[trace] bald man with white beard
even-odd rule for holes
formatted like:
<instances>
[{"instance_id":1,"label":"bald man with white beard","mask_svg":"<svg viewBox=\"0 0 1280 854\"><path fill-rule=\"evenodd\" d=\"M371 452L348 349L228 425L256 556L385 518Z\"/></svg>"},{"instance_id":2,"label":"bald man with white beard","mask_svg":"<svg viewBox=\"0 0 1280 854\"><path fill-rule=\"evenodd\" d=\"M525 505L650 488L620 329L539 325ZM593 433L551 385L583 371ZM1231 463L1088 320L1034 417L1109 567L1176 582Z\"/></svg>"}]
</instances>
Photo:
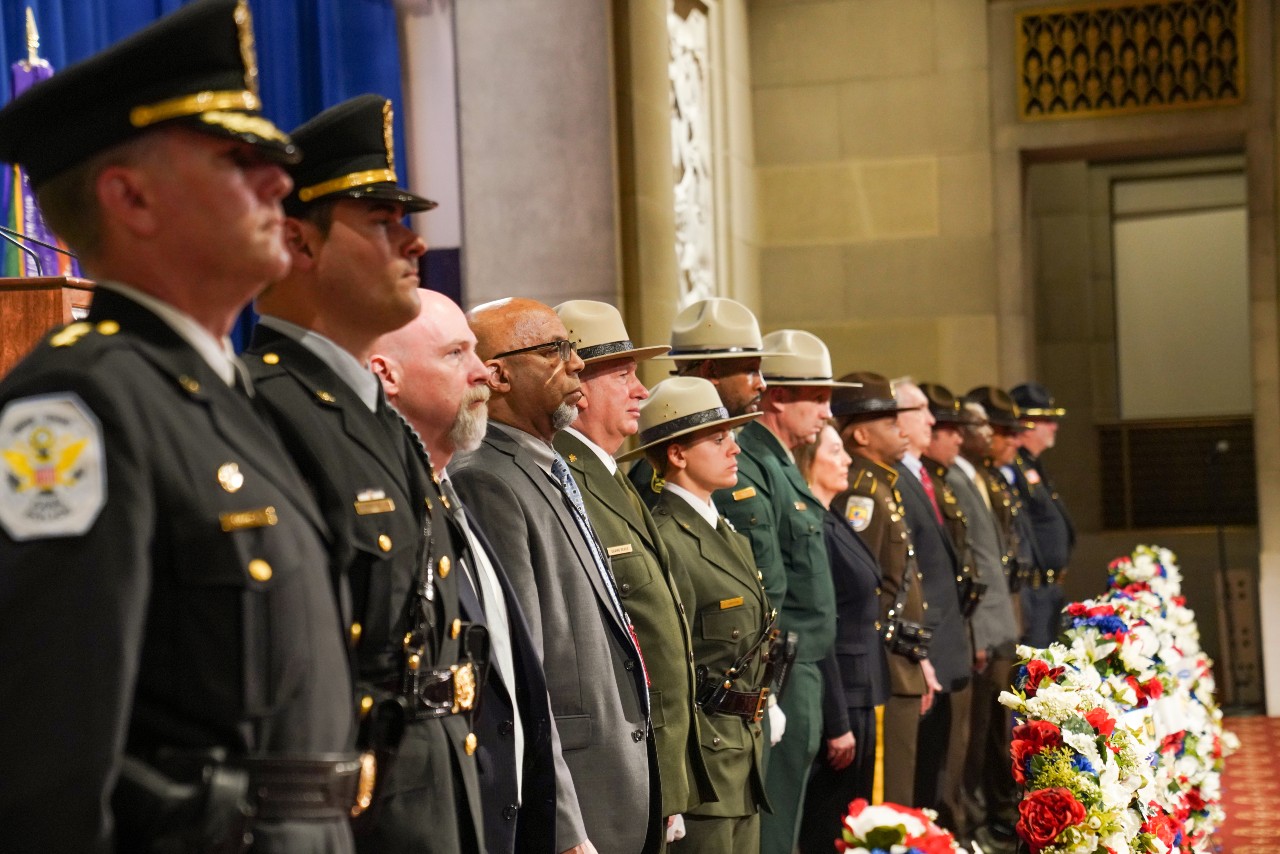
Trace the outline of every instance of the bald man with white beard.
<instances>
[{"instance_id":1,"label":"bald man with white beard","mask_svg":"<svg viewBox=\"0 0 1280 854\"><path fill-rule=\"evenodd\" d=\"M413 427L442 477L444 490L454 504L453 513L469 544L459 561L468 583L459 586L464 618L487 625L492 643L491 668L482 690L476 727L486 850L491 853L555 852L557 798L571 801L560 806L577 812L573 788L556 782L568 779L550 709L544 674L522 610L486 538L448 484L447 465L455 453L476 450L487 428L488 371L475 353L476 340L460 308L444 294L421 289L418 318L376 341L369 366L381 381L387 399Z\"/></svg>"}]
</instances>

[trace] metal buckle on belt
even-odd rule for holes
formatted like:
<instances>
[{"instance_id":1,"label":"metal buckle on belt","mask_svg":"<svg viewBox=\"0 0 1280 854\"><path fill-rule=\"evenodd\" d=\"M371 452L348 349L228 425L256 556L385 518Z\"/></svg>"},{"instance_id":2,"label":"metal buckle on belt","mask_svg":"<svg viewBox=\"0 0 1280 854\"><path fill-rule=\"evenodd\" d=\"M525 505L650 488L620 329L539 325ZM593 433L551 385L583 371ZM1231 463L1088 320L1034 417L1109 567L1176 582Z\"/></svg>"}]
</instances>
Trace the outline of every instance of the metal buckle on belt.
<instances>
[{"instance_id":1,"label":"metal buckle on belt","mask_svg":"<svg viewBox=\"0 0 1280 854\"><path fill-rule=\"evenodd\" d=\"M750 721L757 724L762 719L767 703L767 699L770 693L770 689L766 686L760 690L755 710Z\"/></svg>"},{"instance_id":2,"label":"metal buckle on belt","mask_svg":"<svg viewBox=\"0 0 1280 854\"><path fill-rule=\"evenodd\" d=\"M452 713L456 714L460 711L471 711L475 704L477 689L477 682L475 668L471 661L460 665L453 665L449 668L452 674L453 695Z\"/></svg>"},{"instance_id":3,"label":"metal buckle on belt","mask_svg":"<svg viewBox=\"0 0 1280 854\"><path fill-rule=\"evenodd\" d=\"M350 809L350 814L352 818L358 817L372 805L375 790L377 773L377 766L375 754L371 751L362 752L359 760L360 768L355 800Z\"/></svg>"}]
</instances>

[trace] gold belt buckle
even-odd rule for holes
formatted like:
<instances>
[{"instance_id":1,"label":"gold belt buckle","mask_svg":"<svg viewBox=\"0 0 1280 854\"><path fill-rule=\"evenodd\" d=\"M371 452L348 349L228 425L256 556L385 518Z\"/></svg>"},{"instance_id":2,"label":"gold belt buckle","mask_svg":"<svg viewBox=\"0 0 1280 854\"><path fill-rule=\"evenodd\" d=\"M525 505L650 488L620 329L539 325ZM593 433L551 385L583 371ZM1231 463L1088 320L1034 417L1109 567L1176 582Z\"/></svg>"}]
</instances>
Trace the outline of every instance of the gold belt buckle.
<instances>
[{"instance_id":1,"label":"gold belt buckle","mask_svg":"<svg viewBox=\"0 0 1280 854\"><path fill-rule=\"evenodd\" d=\"M752 722L757 723L762 719L770 691L769 687L765 687L760 690L755 710L752 717Z\"/></svg>"},{"instance_id":2,"label":"gold belt buckle","mask_svg":"<svg viewBox=\"0 0 1280 854\"><path fill-rule=\"evenodd\" d=\"M453 677L454 699L452 711L455 715L460 711L471 711L475 703L477 686L474 665L470 662L460 665L454 665L450 667Z\"/></svg>"},{"instance_id":3,"label":"gold belt buckle","mask_svg":"<svg viewBox=\"0 0 1280 854\"><path fill-rule=\"evenodd\" d=\"M355 801L351 807L350 812L351 817L357 817L367 810L372 803L376 781L376 757L372 751L365 751L360 756L360 770Z\"/></svg>"}]
</instances>

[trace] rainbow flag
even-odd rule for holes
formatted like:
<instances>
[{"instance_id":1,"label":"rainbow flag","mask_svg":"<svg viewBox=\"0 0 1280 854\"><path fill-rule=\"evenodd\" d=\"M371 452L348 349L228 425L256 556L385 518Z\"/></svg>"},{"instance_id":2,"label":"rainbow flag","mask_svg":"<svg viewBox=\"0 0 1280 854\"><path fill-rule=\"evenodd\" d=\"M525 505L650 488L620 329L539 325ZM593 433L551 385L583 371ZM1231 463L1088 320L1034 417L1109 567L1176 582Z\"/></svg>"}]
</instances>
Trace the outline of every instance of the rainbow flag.
<instances>
[{"instance_id":1,"label":"rainbow flag","mask_svg":"<svg viewBox=\"0 0 1280 854\"><path fill-rule=\"evenodd\" d=\"M27 176L18 165L6 165L0 173L0 206L4 213L4 227L12 232L66 248L49 230L39 210ZM39 260L38 268L35 260L4 237L0 237L0 275L8 277L31 276L81 276L79 264L72 258L18 237L10 238L24 244ZM28 58L10 66L13 97L17 97L35 84L52 76L53 70L49 63L38 56L38 37L32 11L27 9Z\"/></svg>"}]
</instances>

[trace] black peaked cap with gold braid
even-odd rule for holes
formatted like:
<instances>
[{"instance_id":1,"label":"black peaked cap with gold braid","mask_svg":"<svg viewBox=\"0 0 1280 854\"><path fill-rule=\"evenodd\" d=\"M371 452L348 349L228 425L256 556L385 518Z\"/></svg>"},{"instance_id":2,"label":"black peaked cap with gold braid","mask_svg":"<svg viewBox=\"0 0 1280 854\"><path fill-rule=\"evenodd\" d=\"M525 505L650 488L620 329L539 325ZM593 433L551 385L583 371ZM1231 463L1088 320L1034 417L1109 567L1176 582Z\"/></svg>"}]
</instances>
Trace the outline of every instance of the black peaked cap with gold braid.
<instances>
[{"instance_id":1,"label":"black peaked cap with gold braid","mask_svg":"<svg viewBox=\"0 0 1280 854\"><path fill-rule=\"evenodd\" d=\"M97 54L57 72L46 81L37 84L0 110L0 160L23 165L35 187L96 154L160 126L180 125L204 133L241 140L257 146L268 159L286 163L296 160L299 154L287 135L259 113L258 73L251 17L246 0L196 0Z\"/></svg>"},{"instance_id":2,"label":"black peaked cap with gold braid","mask_svg":"<svg viewBox=\"0 0 1280 854\"><path fill-rule=\"evenodd\" d=\"M346 198L390 201L402 205L407 213L429 210L436 207L436 203L399 186L395 168L392 103L380 95L366 94L349 99L322 112L292 131L292 137L303 150L303 160L290 168L295 190L283 201L286 212L296 217L308 204L334 198Z\"/></svg>"}]
</instances>

